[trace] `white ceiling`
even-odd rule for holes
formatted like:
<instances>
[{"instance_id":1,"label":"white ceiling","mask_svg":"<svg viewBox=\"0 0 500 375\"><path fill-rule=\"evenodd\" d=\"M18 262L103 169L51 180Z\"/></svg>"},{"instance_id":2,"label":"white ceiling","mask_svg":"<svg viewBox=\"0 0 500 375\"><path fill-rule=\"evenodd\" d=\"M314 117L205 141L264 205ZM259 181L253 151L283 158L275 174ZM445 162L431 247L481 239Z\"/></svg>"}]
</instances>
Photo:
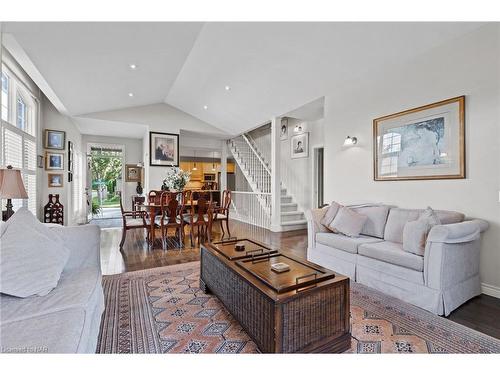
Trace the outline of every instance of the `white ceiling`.
<instances>
[{"instance_id":1,"label":"white ceiling","mask_svg":"<svg viewBox=\"0 0 500 375\"><path fill-rule=\"evenodd\" d=\"M339 90L373 71L399 64L481 26L477 23L258 23L6 23L4 31L12 34L22 47L71 115L76 115L155 103L165 102L230 134L238 134L268 121L272 117L286 114L334 91ZM133 72L127 67L132 62L140 68ZM127 97L127 92L134 92L134 98ZM230 92L224 89L225 84L231 86Z\"/></svg>"},{"instance_id":2,"label":"white ceiling","mask_svg":"<svg viewBox=\"0 0 500 375\"><path fill-rule=\"evenodd\" d=\"M156 23L120 23L116 22L94 23L63 22L29 23L5 23L4 32L12 34L64 104L71 116L134 106L163 102L183 65L202 27L203 23L176 23L172 22ZM139 68L132 72L129 64L136 64ZM133 99L128 96L128 92L133 92Z\"/></svg>"}]
</instances>

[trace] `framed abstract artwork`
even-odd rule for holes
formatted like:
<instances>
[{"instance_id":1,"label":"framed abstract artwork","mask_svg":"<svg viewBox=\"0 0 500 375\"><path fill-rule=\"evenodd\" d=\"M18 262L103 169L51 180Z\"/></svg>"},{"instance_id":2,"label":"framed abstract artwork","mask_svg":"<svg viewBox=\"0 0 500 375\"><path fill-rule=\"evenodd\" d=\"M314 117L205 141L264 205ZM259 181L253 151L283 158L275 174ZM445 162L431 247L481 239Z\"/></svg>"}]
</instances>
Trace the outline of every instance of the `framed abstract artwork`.
<instances>
[{"instance_id":1,"label":"framed abstract artwork","mask_svg":"<svg viewBox=\"0 0 500 375\"><path fill-rule=\"evenodd\" d=\"M378 118L373 121L374 181L442 179L465 179L465 95L450 99Z\"/></svg>"},{"instance_id":2,"label":"framed abstract artwork","mask_svg":"<svg viewBox=\"0 0 500 375\"><path fill-rule=\"evenodd\" d=\"M291 159L300 158L304 158L309 156L309 133L305 132L291 137Z\"/></svg>"},{"instance_id":3,"label":"framed abstract artwork","mask_svg":"<svg viewBox=\"0 0 500 375\"><path fill-rule=\"evenodd\" d=\"M179 135L177 134L153 132L150 132L150 148L149 152L150 156L150 166L170 166L179 167Z\"/></svg>"},{"instance_id":4,"label":"framed abstract artwork","mask_svg":"<svg viewBox=\"0 0 500 375\"><path fill-rule=\"evenodd\" d=\"M45 148L48 149L64 150L65 148L65 134L67 134L63 131L46 129L45 131L44 144Z\"/></svg>"}]
</instances>

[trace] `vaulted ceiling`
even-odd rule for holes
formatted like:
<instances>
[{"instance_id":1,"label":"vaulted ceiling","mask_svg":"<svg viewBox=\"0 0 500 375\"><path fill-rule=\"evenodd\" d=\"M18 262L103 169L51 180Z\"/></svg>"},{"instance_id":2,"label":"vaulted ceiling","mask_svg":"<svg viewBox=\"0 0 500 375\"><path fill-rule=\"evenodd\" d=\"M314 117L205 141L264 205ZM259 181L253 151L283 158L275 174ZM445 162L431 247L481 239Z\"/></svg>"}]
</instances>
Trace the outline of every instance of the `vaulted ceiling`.
<instances>
[{"instance_id":1,"label":"vaulted ceiling","mask_svg":"<svg viewBox=\"0 0 500 375\"><path fill-rule=\"evenodd\" d=\"M340 90L355 80L380 68L399 64L481 26L477 23L195 23L54 23L4 23L4 32L11 34L19 44L70 114L74 116L163 102L175 107L230 134L238 134L265 122L272 117L288 113L327 94L333 90ZM136 64L138 69L130 70L130 64Z\"/></svg>"}]
</instances>

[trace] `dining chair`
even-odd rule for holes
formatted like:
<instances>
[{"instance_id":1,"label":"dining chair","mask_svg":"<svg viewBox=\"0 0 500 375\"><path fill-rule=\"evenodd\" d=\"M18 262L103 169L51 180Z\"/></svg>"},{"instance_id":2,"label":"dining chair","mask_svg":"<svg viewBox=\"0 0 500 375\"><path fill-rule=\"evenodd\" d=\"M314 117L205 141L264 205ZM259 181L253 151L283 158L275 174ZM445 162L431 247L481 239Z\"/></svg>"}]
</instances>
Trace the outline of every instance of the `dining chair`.
<instances>
[{"instance_id":1,"label":"dining chair","mask_svg":"<svg viewBox=\"0 0 500 375\"><path fill-rule=\"evenodd\" d=\"M162 213L160 223L162 238L162 242L164 250L168 249L168 229L172 228L176 228L176 234L179 240L179 250L181 249L184 243L184 222L179 215L182 211L182 206L176 198L176 194L170 193L167 200L162 205Z\"/></svg>"},{"instance_id":2,"label":"dining chair","mask_svg":"<svg viewBox=\"0 0 500 375\"><path fill-rule=\"evenodd\" d=\"M222 232L222 239L225 233L224 231L223 222L225 222L227 231L230 238L231 236L230 231L228 223L229 219L229 210L231 203L231 190L223 190L221 198L220 206L214 208L214 214L213 221L215 222L219 221Z\"/></svg>"},{"instance_id":3,"label":"dining chair","mask_svg":"<svg viewBox=\"0 0 500 375\"><path fill-rule=\"evenodd\" d=\"M195 227L196 229L197 227L198 243L201 244L201 238L207 238L207 226L209 222L208 212L211 206L210 202L203 198L199 198L197 202L197 208L196 212L193 210L189 213L183 215L184 223L190 225L190 236L191 246L194 247L194 243L193 239Z\"/></svg>"},{"instance_id":4,"label":"dining chair","mask_svg":"<svg viewBox=\"0 0 500 375\"><path fill-rule=\"evenodd\" d=\"M126 234L128 230L135 229L147 229L147 237L149 240L149 226L146 221L147 212L143 211L126 211L123 206L122 194L119 191L118 193L120 200L120 207L123 225L122 232L122 236L121 241L119 245L120 250L122 249L126 238Z\"/></svg>"}]
</instances>

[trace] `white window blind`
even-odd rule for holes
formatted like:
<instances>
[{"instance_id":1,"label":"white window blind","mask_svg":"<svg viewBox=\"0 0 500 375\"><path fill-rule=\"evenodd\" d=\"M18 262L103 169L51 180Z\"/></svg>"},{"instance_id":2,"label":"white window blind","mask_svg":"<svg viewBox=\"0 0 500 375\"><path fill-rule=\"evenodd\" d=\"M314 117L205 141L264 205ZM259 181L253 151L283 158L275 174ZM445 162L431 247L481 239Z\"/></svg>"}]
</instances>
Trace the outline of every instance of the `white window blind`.
<instances>
[{"instance_id":1,"label":"white window blind","mask_svg":"<svg viewBox=\"0 0 500 375\"><path fill-rule=\"evenodd\" d=\"M37 155L36 130L38 127L37 119L38 109L38 102L34 97L8 68L2 64L2 85L0 133L0 164L4 166L11 165L15 168L20 168L25 187L29 198L24 200L14 199L12 201L15 210L22 206L26 207L35 214L37 206L37 186L36 181ZM5 201L1 203L5 206ZM17 98L13 101L11 98Z\"/></svg>"}]
</instances>

